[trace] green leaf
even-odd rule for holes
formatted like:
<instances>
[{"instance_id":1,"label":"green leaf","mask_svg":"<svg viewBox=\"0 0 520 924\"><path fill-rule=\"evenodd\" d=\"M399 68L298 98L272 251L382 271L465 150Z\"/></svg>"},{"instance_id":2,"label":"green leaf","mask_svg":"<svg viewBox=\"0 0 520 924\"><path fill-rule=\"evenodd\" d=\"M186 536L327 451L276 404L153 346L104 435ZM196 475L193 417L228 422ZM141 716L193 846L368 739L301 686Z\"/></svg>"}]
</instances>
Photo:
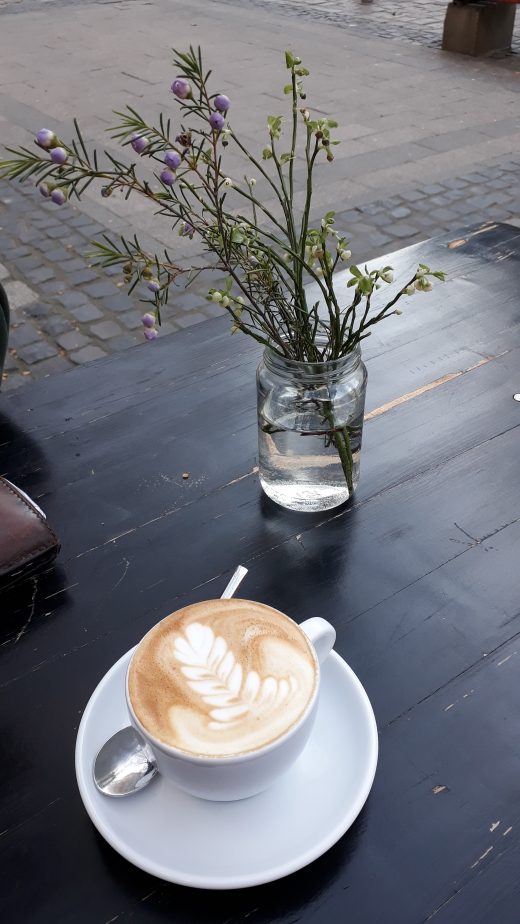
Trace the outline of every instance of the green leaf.
<instances>
[{"instance_id":1,"label":"green leaf","mask_svg":"<svg viewBox=\"0 0 520 924\"><path fill-rule=\"evenodd\" d=\"M337 121L328 119L327 121L326 119L326 123L329 128L334 128L338 127L338 125Z\"/></svg>"},{"instance_id":2,"label":"green leaf","mask_svg":"<svg viewBox=\"0 0 520 924\"><path fill-rule=\"evenodd\" d=\"M263 149L262 156L263 160L267 160L273 157L273 155L272 151L270 147L267 147Z\"/></svg>"},{"instance_id":3,"label":"green leaf","mask_svg":"<svg viewBox=\"0 0 520 924\"><path fill-rule=\"evenodd\" d=\"M287 50L285 52L285 57L286 65L288 69L292 69L295 65L295 63L296 63L294 54L291 51Z\"/></svg>"},{"instance_id":4,"label":"green leaf","mask_svg":"<svg viewBox=\"0 0 520 924\"><path fill-rule=\"evenodd\" d=\"M285 152L281 154L280 159L280 163L284 164L292 160L293 159L293 155L289 152Z\"/></svg>"},{"instance_id":5,"label":"green leaf","mask_svg":"<svg viewBox=\"0 0 520 924\"><path fill-rule=\"evenodd\" d=\"M283 91L285 95L288 95L292 93L292 84L289 84L284 86Z\"/></svg>"},{"instance_id":6,"label":"green leaf","mask_svg":"<svg viewBox=\"0 0 520 924\"><path fill-rule=\"evenodd\" d=\"M353 265L351 266L350 267L350 271L352 275L358 279L362 278L362 274L358 267L354 265Z\"/></svg>"}]
</instances>

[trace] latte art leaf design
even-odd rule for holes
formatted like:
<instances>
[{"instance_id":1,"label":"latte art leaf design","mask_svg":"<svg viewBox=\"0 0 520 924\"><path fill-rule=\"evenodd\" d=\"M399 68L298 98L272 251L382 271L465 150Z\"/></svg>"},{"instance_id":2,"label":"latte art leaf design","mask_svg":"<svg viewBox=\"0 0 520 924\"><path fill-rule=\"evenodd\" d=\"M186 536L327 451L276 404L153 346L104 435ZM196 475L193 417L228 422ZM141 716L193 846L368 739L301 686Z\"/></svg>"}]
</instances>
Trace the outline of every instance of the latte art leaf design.
<instances>
[{"instance_id":1,"label":"latte art leaf design","mask_svg":"<svg viewBox=\"0 0 520 924\"><path fill-rule=\"evenodd\" d=\"M174 657L183 664L181 670L190 688L200 696L203 702L213 707L209 713L213 721L208 724L211 729L221 729L240 720L249 713L258 712L267 713L280 707L295 690L296 683L293 677L277 679L271 676L262 679L254 669L245 673L224 638L215 635L210 626L195 622L187 626L184 636L178 636L174 641Z\"/></svg>"}]
</instances>

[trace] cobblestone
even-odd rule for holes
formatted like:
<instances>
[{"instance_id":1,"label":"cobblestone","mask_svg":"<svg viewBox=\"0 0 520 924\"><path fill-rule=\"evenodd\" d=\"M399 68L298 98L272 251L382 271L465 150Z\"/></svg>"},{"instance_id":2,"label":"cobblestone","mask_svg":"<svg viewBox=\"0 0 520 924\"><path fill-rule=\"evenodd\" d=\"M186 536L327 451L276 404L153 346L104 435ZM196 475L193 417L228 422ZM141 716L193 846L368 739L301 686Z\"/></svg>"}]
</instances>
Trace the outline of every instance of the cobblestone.
<instances>
[{"instance_id":1,"label":"cobblestone","mask_svg":"<svg viewBox=\"0 0 520 924\"><path fill-rule=\"evenodd\" d=\"M139 343L143 342L141 338L132 337L130 334L124 333L119 336L109 340L107 345L110 349L112 351L118 352L123 351ZM165 332L174 332L175 328L171 325L171 330Z\"/></svg>"},{"instance_id":2,"label":"cobblestone","mask_svg":"<svg viewBox=\"0 0 520 924\"><path fill-rule=\"evenodd\" d=\"M98 320L103 317L102 312L90 302L87 302L71 310L71 313L77 321L84 323Z\"/></svg>"},{"instance_id":3,"label":"cobblestone","mask_svg":"<svg viewBox=\"0 0 520 924\"><path fill-rule=\"evenodd\" d=\"M30 304L38 299L37 293L35 292L22 282L18 280L9 280L3 283L11 308L16 310Z\"/></svg>"},{"instance_id":4,"label":"cobblestone","mask_svg":"<svg viewBox=\"0 0 520 924\"><path fill-rule=\"evenodd\" d=\"M72 330L62 335L57 338L58 345L64 350L69 351L77 350L86 346L90 343L89 338L84 335L78 330Z\"/></svg>"},{"instance_id":5,"label":"cobblestone","mask_svg":"<svg viewBox=\"0 0 520 924\"><path fill-rule=\"evenodd\" d=\"M57 355L41 361L34 366L31 374L36 378L41 378L68 371L69 369L73 368L73 365L65 356Z\"/></svg>"},{"instance_id":6,"label":"cobblestone","mask_svg":"<svg viewBox=\"0 0 520 924\"><path fill-rule=\"evenodd\" d=\"M55 355L58 351L53 345L43 340L40 340L34 343L29 344L17 350L17 354L28 366Z\"/></svg>"},{"instance_id":7,"label":"cobblestone","mask_svg":"<svg viewBox=\"0 0 520 924\"><path fill-rule=\"evenodd\" d=\"M91 325L90 329L92 334L104 341L117 336L122 333L121 327L114 321L109 320L107 321L103 321L99 323Z\"/></svg>"},{"instance_id":8,"label":"cobblestone","mask_svg":"<svg viewBox=\"0 0 520 924\"><path fill-rule=\"evenodd\" d=\"M73 328L71 321L66 317L58 315L54 315L41 322L40 326L42 331L43 331L51 337L56 338L74 329Z\"/></svg>"},{"instance_id":9,"label":"cobblestone","mask_svg":"<svg viewBox=\"0 0 520 924\"><path fill-rule=\"evenodd\" d=\"M83 364L102 358L107 355L106 352L99 347L93 345L89 345L83 347L77 351L70 354L70 359L76 364Z\"/></svg>"},{"instance_id":10,"label":"cobblestone","mask_svg":"<svg viewBox=\"0 0 520 924\"><path fill-rule=\"evenodd\" d=\"M9 340L9 346L18 351L22 347L39 340L39 331L29 322L24 322L16 327L14 324L10 331Z\"/></svg>"}]
</instances>

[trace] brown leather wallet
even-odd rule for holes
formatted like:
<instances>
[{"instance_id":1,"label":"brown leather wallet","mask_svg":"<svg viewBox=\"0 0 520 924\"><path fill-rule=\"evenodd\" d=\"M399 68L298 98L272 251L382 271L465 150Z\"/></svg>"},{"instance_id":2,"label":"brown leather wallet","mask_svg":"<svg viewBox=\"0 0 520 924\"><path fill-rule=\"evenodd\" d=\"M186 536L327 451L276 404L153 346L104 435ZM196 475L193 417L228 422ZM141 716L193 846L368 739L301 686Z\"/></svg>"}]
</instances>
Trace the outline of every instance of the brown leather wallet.
<instances>
[{"instance_id":1,"label":"brown leather wallet","mask_svg":"<svg viewBox=\"0 0 520 924\"><path fill-rule=\"evenodd\" d=\"M54 559L60 548L59 539L47 523L44 515L25 494L4 478L0 477L0 590L4 590L31 576Z\"/></svg>"}]
</instances>

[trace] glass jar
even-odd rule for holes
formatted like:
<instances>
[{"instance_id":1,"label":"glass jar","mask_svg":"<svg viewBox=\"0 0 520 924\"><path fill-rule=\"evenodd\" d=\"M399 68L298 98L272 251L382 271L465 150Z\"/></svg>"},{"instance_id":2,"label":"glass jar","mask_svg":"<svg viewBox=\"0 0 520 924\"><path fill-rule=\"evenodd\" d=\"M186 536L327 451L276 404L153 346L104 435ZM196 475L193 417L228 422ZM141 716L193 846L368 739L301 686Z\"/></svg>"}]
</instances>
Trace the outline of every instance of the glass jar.
<instances>
[{"instance_id":1,"label":"glass jar","mask_svg":"<svg viewBox=\"0 0 520 924\"><path fill-rule=\"evenodd\" d=\"M343 358L322 362L302 362L286 358L267 347L257 371L258 422L259 432L259 474L262 488L269 497L281 506L295 511L314 512L327 510L343 504L353 493L359 481L360 456L367 375L359 346Z\"/></svg>"}]
</instances>

